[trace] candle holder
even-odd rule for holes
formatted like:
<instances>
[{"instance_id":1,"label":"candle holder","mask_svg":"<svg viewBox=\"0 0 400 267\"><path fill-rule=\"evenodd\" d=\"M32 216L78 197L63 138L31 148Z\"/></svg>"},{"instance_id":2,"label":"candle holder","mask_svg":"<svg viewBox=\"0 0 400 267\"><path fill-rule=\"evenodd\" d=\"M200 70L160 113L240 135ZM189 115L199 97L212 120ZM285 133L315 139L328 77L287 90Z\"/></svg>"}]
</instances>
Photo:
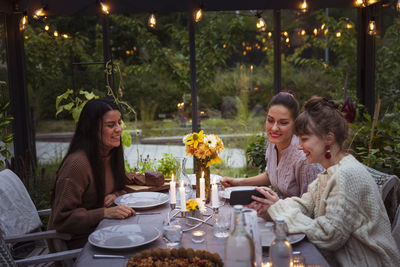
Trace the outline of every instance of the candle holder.
<instances>
[{"instance_id":1,"label":"candle holder","mask_svg":"<svg viewBox=\"0 0 400 267\"><path fill-rule=\"evenodd\" d=\"M208 222L209 219L213 217L214 213L213 209L207 206L206 207L207 212L208 211L212 211L209 214L203 213L203 217L202 219L190 216L189 216L188 212L180 210L175 207L175 209L171 209L169 213L168 214L168 224L171 220L176 219L185 219L183 220L189 219L197 221L198 223L191 227L181 230L184 232L190 231L198 227L203 224L210 225L208 226L213 226L212 224ZM182 225L184 224L183 222Z\"/></svg>"},{"instance_id":2,"label":"candle holder","mask_svg":"<svg viewBox=\"0 0 400 267\"><path fill-rule=\"evenodd\" d=\"M205 238L205 232L201 230L197 230L192 232L192 242L195 243L200 243L204 242Z\"/></svg>"}]
</instances>

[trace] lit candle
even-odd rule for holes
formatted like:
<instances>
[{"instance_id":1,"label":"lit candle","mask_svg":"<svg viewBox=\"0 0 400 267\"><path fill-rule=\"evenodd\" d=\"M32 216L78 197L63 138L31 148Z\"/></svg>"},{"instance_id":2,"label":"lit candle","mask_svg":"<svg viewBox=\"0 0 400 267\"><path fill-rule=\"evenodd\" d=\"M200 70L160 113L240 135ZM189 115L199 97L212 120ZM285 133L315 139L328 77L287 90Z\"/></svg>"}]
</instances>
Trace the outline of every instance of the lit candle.
<instances>
[{"instance_id":1,"label":"lit candle","mask_svg":"<svg viewBox=\"0 0 400 267\"><path fill-rule=\"evenodd\" d=\"M200 243L204 242L205 236L205 232L201 230L197 230L192 232L192 241L195 243Z\"/></svg>"},{"instance_id":2,"label":"lit candle","mask_svg":"<svg viewBox=\"0 0 400 267\"><path fill-rule=\"evenodd\" d=\"M214 177L211 190L211 196L212 208L217 208L219 207L218 198L218 188L216 182L216 178Z\"/></svg>"},{"instance_id":3,"label":"lit candle","mask_svg":"<svg viewBox=\"0 0 400 267\"><path fill-rule=\"evenodd\" d=\"M204 172L203 170L202 175L200 179L200 198L201 200L205 200L205 185Z\"/></svg>"},{"instance_id":4,"label":"lit candle","mask_svg":"<svg viewBox=\"0 0 400 267\"><path fill-rule=\"evenodd\" d=\"M176 204L176 183L174 179L174 174L172 174L170 185L170 203L172 204Z\"/></svg>"},{"instance_id":5,"label":"lit candle","mask_svg":"<svg viewBox=\"0 0 400 267\"><path fill-rule=\"evenodd\" d=\"M186 201L185 192L184 181L181 181L179 189L180 197L181 207L181 211L184 212L186 211Z\"/></svg>"}]
</instances>

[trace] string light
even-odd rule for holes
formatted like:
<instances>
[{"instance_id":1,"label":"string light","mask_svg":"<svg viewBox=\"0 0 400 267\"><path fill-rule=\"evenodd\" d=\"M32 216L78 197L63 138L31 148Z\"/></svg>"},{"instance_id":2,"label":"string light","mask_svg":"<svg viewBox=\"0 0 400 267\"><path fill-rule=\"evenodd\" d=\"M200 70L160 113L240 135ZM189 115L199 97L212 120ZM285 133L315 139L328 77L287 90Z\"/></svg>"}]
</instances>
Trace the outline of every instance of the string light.
<instances>
[{"instance_id":1,"label":"string light","mask_svg":"<svg viewBox=\"0 0 400 267\"><path fill-rule=\"evenodd\" d=\"M356 0L355 3L356 6L359 7L366 7L367 5L366 1L364 0Z\"/></svg>"},{"instance_id":2,"label":"string light","mask_svg":"<svg viewBox=\"0 0 400 267\"><path fill-rule=\"evenodd\" d=\"M109 7L101 1L99 3L101 7L102 12L107 15L111 12L109 12Z\"/></svg>"},{"instance_id":3,"label":"string light","mask_svg":"<svg viewBox=\"0 0 400 267\"><path fill-rule=\"evenodd\" d=\"M369 23L368 30L368 34L372 36L376 35L376 26L374 18L372 18Z\"/></svg>"},{"instance_id":4,"label":"string light","mask_svg":"<svg viewBox=\"0 0 400 267\"><path fill-rule=\"evenodd\" d=\"M336 35L337 38L340 38L341 36L341 32L337 32Z\"/></svg>"},{"instance_id":5,"label":"string light","mask_svg":"<svg viewBox=\"0 0 400 267\"><path fill-rule=\"evenodd\" d=\"M283 32L283 34L286 38L288 36L288 32L284 31L286 32Z\"/></svg>"},{"instance_id":6,"label":"string light","mask_svg":"<svg viewBox=\"0 0 400 267\"><path fill-rule=\"evenodd\" d=\"M33 17L36 19L38 19L40 17L46 16L45 15L44 7L40 7L42 8L37 9L34 13Z\"/></svg>"},{"instance_id":7,"label":"string light","mask_svg":"<svg viewBox=\"0 0 400 267\"><path fill-rule=\"evenodd\" d=\"M349 29L353 28L353 25L351 23L347 23L346 28Z\"/></svg>"},{"instance_id":8,"label":"string light","mask_svg":"<svg viewBox=\"0 0 400 267\"><path fill-rule=\"evenodd\" d=\"M62 37L66 39L70 38L70 36L66 34L62 34Z\"/></svg>"},{"instance_id":9,"label":"string light","mask_svg":"<svg viewBox=\"0 0 400 267\"><path fill-rule=\"evenodd\" d=\"M300 33L303 37L306 33L306 30L302 29Z\"/></svg>"},{"instance_id":10,"label":"string light","mask_svg":"<svg viewBox=\"0 0 400 267\"><path fill-rule=\"evenodd\" d=\"M301 8L302 12L306 12L308 8L308 4L307 4L306 0L304 0L300 5L300 10Z\"/></svg>"},{"instance_id":11,"label":"string light","mask_svg":"<svg viewBox=\"0 0 400 267\"><path fill-rule=\"evenodd\" d=\"M325 23L321 25L321 30L325 30L324 29L326 25Z\"/></svg>"},{"instance_id":12,"label":"string light","mask_svg":"<svg viewBox=\"0 0 400 267\"><path fill-rule=\"evenodd\" d=\"M285 43L289 43L290 41L289 37L287 37L285 41L287 42Z\"/></svg>"},{"instance_id":13,"label":"string light","mask_svg":"<svg viewBox=\"0 0 400 267\"><path fill-rule=\"evenodd\" d=\"M313 32L316 37L318 33L318 29L316 28L314 28Z\"/></svg>"},{"instance_id":14,"label":"string light","mask_svg":"<svg viewBox=\"0 0 400 267\"><path fill-rule=\"evenodd\" d=\"M55 36L53 37L58 37L59 35L57 30L55 30L53 34Z\"/></svg>"},{"instance_id":15,"label":"string light","mask_svg":"<svg viewBox=\"0 0 400 267\"><path fill-rule=\"evenodd\" d=\"M45 25L44 29L45 31L49 31L50 28L49 25Z\"/></svg>"},{"instance_id":16,"label":"string light","mask_svg":"<svg viewBox=\"0 0 400 267\"><path fill-rule=\"evenodd\" d=\"M200 8L194 11L194 15L192 16L194 16L194 20L197 24L202 18L202 8Z\"/></svg>"},{"instance_id":17,"label":"string light","mask_svg":"<svg viewBox=\"0 0 400 267\"><path fill-rule=\"evenodd\" d=\"M148 21L148 26L152 28L155 28L157 21L156 23L156 18L154 14L151 14Z\"/></svg>"},{"instance_id":18,"label":"string light","mask_svg":"<svg viewBox=\"0 0 400 267\"><path fill-rule=\"evenodd\" d=\"M398 0L396 6L397 11L400 12L400 0Z\"/></svg>"},{"instance_id":19,"label":"string light","mask_svg":"<svg viewBox=\"0 0 400 267\"><path fill-rule=\"evenodd\" d=\"M22 32L24 29L25 29L28 22L28 17L24 15L24 17L23 15L20 21L20 27L19 27Z\"/></svg>"},{"instance_id":20,"label":"string light","mask_svg":"<svg viewBox=\"0 0 400 267\"><path fill-rule=\"evenodd\" d=\"M257 28L261 31L266 31L266 24L264 20L261 16L262 15L258 15L258 19L256 25Z\"/></svg>"},{"instance_id":21,"label":"string light","mask_svg":"<svg viewBox=\"0 0 400 267\"><path fill-rule=\"evenodd\" d=\"M325 29L324 31L324 35L327 35L328 33L328 29Z\"/></svg>"},{"instance_id":22,"label":"string light","mask_svg":"<svg viewBox=\"0 0 400 267\"><path fill-rule=\"evenodd\" d=\"M272 37L272 32L268 32L268 37Z\"/></svg>"}]
</instances>

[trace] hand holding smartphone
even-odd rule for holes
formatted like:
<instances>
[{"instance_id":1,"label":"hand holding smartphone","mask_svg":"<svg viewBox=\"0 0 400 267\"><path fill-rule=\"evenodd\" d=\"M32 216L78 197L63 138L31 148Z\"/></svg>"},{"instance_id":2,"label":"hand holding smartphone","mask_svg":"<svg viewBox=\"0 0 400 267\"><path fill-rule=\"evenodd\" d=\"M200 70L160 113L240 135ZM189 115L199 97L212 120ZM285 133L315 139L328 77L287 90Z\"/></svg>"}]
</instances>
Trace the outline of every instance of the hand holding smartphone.
<instances>
[{"instance_id":1,"label":"hand holding smartphone","mask_svg":"<svg viewBox=\"0 0 400 267\"><path fill-rule=\"evenodd\" d=\"M265 198L265 196L258 191L256 190L242 190L238 191L232 191L230 195L230 205L236 205L238 204L243 205L247 205L254 201L251 196L253 195L261 198Z\"/></svg>"}]
</instances>

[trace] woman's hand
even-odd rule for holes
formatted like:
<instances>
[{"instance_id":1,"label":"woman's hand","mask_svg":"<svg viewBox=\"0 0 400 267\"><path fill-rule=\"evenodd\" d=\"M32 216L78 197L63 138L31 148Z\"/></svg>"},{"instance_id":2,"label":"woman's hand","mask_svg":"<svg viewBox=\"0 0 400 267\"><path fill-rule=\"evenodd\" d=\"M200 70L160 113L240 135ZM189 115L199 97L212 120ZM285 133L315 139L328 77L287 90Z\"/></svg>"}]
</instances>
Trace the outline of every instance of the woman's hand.
<instances>
[{"instance_id":1,"label":"woman's hand","mask_svg":"<svg viewBox=\"0 0 400 267\"><path fill-rule=\"evenodd\" d=\"M254 209L257 211L257 215L260 217L264 217L269 207L279 200L279 198L277 194L271 189L267 187L256 187L255 189L265 196L265 199L253 195L251 199L256 200L250 204L249 207Z\"/></svg>"},{"instance_id":2,"label":"woman's hand","mask_svg":"<svg viewBox=\"0 0 400 267\"><path fill-rule=\"evenodd\" d=\"M113 193L106 195L104 199L104 206L107 207L108 207L113 203L117 196Z\"/></svg>"},{"instance_id":3,"label":"woman's hand","mask_svg":"<svg viewBox=\"0 0 400 267\"><path fill-rule=\"evenodd\" d=\"M220 180L220 182L226 189L226 187L237 186L239 185L239 179L235 179L228 177L224 177L224 178Z\"/></svg>"},{"instance_id":4,"label":"woman's hand","mask_svg":"<svg viewBox=\"0 0 400 267\"><path fill-rule=\"evenodd\" d=\"M128 217L136 215L136 214L135 210L125 205L118 205L118 206L107 208L104 209L104 217L110 219L124 219Z\"/></svg>"}]
</instances>

